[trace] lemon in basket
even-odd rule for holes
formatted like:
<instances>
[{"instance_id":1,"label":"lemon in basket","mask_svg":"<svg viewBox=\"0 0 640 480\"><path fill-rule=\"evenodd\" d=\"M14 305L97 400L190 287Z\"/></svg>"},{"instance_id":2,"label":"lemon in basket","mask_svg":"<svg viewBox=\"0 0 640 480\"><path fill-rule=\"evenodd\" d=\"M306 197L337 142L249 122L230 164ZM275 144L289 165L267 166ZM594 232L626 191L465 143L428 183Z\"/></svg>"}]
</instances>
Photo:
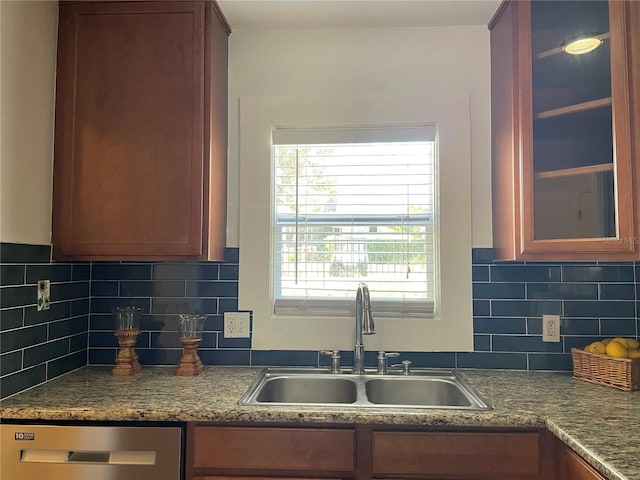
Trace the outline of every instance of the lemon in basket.
<instances>
[{"instance_id":1,"label":"lemon in basket","mask_svg":"<svg viewBox=\"0 0 640 480\"><path fill-rule=\"evenodd\" d=\"M597 341L587 345L584 349L584 350L590 353L601 354L605 354L606 352L606 346L603 342Z\"/></svg>"},{"instance_id":2,"label":"lemon in basket","mask_svg":"<svg viewBox=\"0 0 640 480\"><path fill-rule=\"evenodd\" d=\"M626 346L619 342L614 339L606 345L606 354L613 357L620 358L625 358L628 356L628 352Z\"/></svg>"},{"instance_id":3,"label":"lemon in basket","mask_svg":"<svg viewBox=\"0 0 640 480\"><path fill-rule=\"evenodd\" d=\"M640 350L635 349L632 349L628 350L628 358L635 359L636 359L640 358Z\"/></svg>"},{"instance_id":4,"label":"lemon in basket","mask_svg":"<svg viewBox=\"0 0 640 480\"><path fill-rule=\"evenodd\" d=\"M616 337L611 340L619 343L625 347L625 348L629 348L628 341L628 339L626 338L620 337Z\"/></svg>"},{"instance_id":5,"label":"lemon in basket","mask_svg":"<svg viewBox=\"0 0 640 480\"><path fill-rule=\"evenodd\" d=\"M636 350L640 348L640 342L639 342L635 339L631 338L627 338L627 348Z\"/></svg>"}]
</instances>

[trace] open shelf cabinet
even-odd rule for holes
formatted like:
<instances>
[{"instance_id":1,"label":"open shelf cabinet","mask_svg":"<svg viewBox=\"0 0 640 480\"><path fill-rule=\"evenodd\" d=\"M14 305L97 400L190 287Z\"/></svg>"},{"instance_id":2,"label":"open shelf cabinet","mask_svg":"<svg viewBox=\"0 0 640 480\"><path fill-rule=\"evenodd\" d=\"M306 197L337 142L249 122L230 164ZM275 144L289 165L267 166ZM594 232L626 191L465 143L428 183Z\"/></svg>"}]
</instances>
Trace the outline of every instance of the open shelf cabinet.
<instances>
[{"instance_id":1,"label":"open shelf cabinet","mask_svg":"<svg viewBox=\"0 0 640 480\"><path fill-rule=\"evenodd\" d=\"M640 120L638 95L633 93L635 79L638 83L638 33L638 6L626 1L533 1L504 1L491 23L492 87L492 151L494 254L496 259L582 260L633 259L638 258L637 225L634 185L635 163L639 162L633 121ZM572 41L585 36L594 37L601 43L595 50L578 56L567 53L564 47Z\"/></svg>"}]
</instances>

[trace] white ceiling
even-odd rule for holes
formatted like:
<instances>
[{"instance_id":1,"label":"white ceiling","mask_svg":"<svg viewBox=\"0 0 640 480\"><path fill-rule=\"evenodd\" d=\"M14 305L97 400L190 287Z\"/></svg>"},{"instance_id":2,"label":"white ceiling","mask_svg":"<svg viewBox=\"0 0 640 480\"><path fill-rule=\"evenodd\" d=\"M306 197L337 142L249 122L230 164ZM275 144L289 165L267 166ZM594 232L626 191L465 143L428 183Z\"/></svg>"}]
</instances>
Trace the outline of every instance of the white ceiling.
<instances>
[{"instance_id":1,"label":"white ceiling","mask_svg":"<svg viewBox=\"0 0 640 480\"><path fill-rule=\"evenodd\" d=\"M219 4L232 29L287 29L392 27L470 25L487 25L502 0L218 0Z\"/></svg>"}]
</instances>

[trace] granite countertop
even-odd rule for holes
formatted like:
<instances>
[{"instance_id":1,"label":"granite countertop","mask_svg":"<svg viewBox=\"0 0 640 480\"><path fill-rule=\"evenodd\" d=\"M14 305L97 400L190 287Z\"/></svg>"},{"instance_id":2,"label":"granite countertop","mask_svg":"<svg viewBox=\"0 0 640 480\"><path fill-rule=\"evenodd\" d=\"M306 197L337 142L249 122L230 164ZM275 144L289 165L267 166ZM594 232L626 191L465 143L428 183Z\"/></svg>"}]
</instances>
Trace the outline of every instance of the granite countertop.
<instances>
[{"instance_id":1,"label":"granite countertop","mask_svg":"<svg viewBox=\"0 0 640 480\"><path fill-rule=\"evenodd\" d=\"M175 377L173 368L145 368L142 373L132 377L113 377L108 367L87 367L61 377L0 402L0 418L17 420L138 421L200 421L233 422L343 423L491 427L547 427L609 480L631 480L640 478L640 428L640 391L625 392L572 379L570 373L490 370L463 370L459 372L494 409L484 412L405 409L239 406L237 402L259 372L261 368L241 367L207 367L204 373L196 377Z\"/></svg>"}]
</instances>

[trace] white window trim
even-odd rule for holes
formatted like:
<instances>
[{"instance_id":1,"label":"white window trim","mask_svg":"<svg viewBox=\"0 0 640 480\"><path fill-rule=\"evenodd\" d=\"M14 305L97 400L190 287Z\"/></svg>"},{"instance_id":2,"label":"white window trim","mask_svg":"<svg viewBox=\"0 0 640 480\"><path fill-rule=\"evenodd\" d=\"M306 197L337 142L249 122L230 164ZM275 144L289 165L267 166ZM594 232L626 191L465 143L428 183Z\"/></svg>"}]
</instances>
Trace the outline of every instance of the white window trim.
<instances>
[{"instance_id":1,"label":"white window trim","mask_svg":"<svg viewBox=\"0 0 640 480\"><path fill-rule=\"evenodd\" d=\"M376 334L365 337L365 349L372 350L436 351L469 351L473 350L471 263L472 236L471 229L471 176L469 100L467 92L425 92L422 97L377 95L316 97L241 97L240 102L240 222L239 309L253 311L252 349L261 350L287 350L352 349L356 324L343 318L275 316L272 312L270 263L271 251L272 160L271 131L278 127L304 128L379 125L436 124L439 187L436 197L437 212L435 236L440 255L436 262L440 279L436 296L437 310L434 318L376 318Z\"/></svg>"}]
</instances>

